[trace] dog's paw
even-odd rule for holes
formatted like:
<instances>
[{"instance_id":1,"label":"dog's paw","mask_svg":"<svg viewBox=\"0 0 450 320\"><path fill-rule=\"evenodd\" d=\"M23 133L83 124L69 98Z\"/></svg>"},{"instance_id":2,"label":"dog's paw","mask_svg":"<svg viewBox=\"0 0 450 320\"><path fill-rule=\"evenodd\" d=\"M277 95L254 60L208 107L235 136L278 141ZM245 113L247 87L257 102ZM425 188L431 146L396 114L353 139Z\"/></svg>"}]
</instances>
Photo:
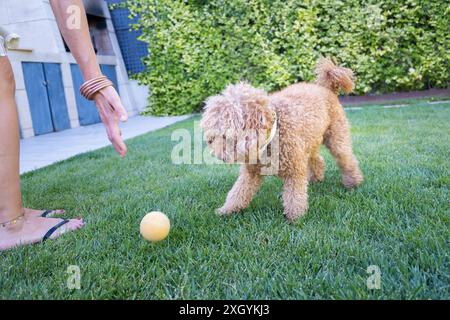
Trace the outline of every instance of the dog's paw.
<instances>
[{"instance_id":1,"label":"dog's paw","mask_svg":"<svg viewBox=\"0 0 450 320\"><path fill-rule=\"evenodd\" d=\"M302 204L295 207L285 207L284 214L285 217L289 223L293 223L300 219L302 217L307 214L308 207L307 203L303 204Z\"/></svg>"},{"instance_id":2,"label":"dog's paw","mask_svg":"<svg viewBox=\"0 0 450 320\"><path fill-rule=\"evenodd\" d=\"M323 181L324 179L324 175L319 176L313 175L312 174L309 178L309 182L312 183L318 183Z\"/></svg>"},{"instance_id":3,"label":"dog's paw","mask_svg":"<svg viewBox=\"0 0 450 320\"><path fill-rule=\"evenodd\" d=\"M217 215L222 216L229 215L233 213L233 211L228 208L224 207L223 207L216 209L216 213Z\"/></svg>"},{"instance_id":4,"label":"dog's paw","mask_svg":"<svg viewBox=\"0 0 450 320\"><path fill-rule=\"evenodd\" d=\"M286 214L285 212L285 217L288 223L290 224L294 224L299 221L305 214L306 216L306 211L302 212L299 212L295 214Z\"/></svg>"},{"instance_id":5,"label":"dog's paw","mask_svg":"<svg viewBox=\"0 0 450 320\"><path fill-rule=\"evenodd\" d=\"M348 189L356 188L358 186L363 182L363 177L361 172L354 172L351 174L347 174L343 175L342 180L343 185Z\"/></svg>"}]
</instances>

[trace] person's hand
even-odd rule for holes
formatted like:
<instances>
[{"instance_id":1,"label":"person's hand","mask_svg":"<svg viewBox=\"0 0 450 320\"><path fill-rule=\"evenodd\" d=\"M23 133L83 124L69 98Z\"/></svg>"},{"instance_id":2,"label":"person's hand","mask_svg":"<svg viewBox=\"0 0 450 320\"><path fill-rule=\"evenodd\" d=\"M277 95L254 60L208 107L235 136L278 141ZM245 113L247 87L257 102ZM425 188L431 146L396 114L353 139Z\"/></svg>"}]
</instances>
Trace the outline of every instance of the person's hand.
<instances>
[{"instance_id":1,"label":"person's hand","mask_svg":"<svg viewBox=\"0 0 450 320\"><path fill-rule=\"evenodd\" d=\"M119 121L125 122L128 118L127 113L116 90L111 85L99 91L95 94L94 99L98 109L100 117L106 129L108 137L117 153L123 158L127 152L127 148L123 140L121 131L119 127Z\"/></svg>"}]
</instances>

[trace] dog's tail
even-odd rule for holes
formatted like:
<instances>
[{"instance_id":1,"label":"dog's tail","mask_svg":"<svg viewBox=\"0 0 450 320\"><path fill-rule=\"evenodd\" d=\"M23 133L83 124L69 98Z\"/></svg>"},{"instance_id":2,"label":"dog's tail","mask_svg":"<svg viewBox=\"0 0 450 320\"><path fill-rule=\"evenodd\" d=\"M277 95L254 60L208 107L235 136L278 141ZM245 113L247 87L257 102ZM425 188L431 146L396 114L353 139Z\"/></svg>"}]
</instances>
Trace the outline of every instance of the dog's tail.
<instances>
[{"instance_id":1,"label":"dog's tail","mask_svg":"<svg viewBox=\"0 0 450 320\"><path fill-rule=\"evenodd\" d=\"M316 84L324 87L338 94L340 89L346 93L350 93L354 87L354 72L350 69L338 66L329 59L323 57L319 59L315 70L316 78Z\"/></svg>"}]
</instances>

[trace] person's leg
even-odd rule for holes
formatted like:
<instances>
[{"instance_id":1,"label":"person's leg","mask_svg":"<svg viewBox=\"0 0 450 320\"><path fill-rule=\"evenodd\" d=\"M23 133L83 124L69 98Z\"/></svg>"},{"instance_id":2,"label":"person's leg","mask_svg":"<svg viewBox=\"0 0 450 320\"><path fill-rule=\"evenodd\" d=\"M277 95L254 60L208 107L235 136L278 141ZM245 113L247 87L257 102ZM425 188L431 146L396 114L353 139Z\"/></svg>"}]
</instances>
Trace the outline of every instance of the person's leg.
<instances>
[{"instance_id":1,"label":"person's leg","mask_svg":"<svg viewBox=\"0 0 450 320\"><path fill-rule=\"evenodd\" d=\"M19 168L19 134L17 110L14 97L15 93L15 84L13 72L9 61L7 57L0 56L0 251L22 244L39 242L48 231L62 221L58 219L43 218L32 216L26 216L20 219L15 224L7 223L23 216L23 211L21 199ZM60 235L64 231L77 229L83 225L82 220L70 220L61 230L57 230L52 236L52 238Z\"/></svg>"},{"instance_id":2,"label":"person's leg","mask_svg":"<svg viewBox=\"0 0 450 320\"><path fill-rule=\"evenodd\" d=\"M22 208L19 175L19 139L18 116L14 98L15 86L14 77L11 66L7 57L0 57L0 222L11 220L21 214Z\"/></svg>"}]
</instances>

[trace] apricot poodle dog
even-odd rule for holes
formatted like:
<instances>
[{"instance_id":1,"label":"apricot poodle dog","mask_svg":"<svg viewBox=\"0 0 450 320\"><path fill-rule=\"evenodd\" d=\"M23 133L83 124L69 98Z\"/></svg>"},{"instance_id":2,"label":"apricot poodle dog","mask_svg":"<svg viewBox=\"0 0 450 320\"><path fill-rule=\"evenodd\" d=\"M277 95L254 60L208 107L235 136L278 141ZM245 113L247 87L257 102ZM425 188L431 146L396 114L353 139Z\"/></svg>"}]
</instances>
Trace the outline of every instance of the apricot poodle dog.
<instances>
[{"instance_id":1,"label":"apricot poodle dog","mask_svg":"<svg viewBox=\"0 0 450 320\"><path fill-rule=\"evenodd\" d=\"M230 85L219 95L208 98L201 123L208 144L215 156L227 163L241 162L240 175L228 194L224 205L217 210L221 215L239 211L247 207L261 184L264 175L274 175L284 179L283 196L284 214L289 221L293 221L306 213L308 206L307 186L309 182L323 181L324 177L324 161L319 152L321 144L325 144L335 159L341 171L343 184L347 188L353 188L362 183L363 177L356 158L353 153L352 148L349 123L337 96L340 89L347 93L352 91L354 84L353 72L349 69L337 66L329 59L321 58L316 67L316 83L300 83L294 84L280 91L269 94L246 83ZM267 167L273 166L273 162L277 162L276 170L267 172ZM263 161L263 151L271 161Z\"/></svg>"}]
</instances>

